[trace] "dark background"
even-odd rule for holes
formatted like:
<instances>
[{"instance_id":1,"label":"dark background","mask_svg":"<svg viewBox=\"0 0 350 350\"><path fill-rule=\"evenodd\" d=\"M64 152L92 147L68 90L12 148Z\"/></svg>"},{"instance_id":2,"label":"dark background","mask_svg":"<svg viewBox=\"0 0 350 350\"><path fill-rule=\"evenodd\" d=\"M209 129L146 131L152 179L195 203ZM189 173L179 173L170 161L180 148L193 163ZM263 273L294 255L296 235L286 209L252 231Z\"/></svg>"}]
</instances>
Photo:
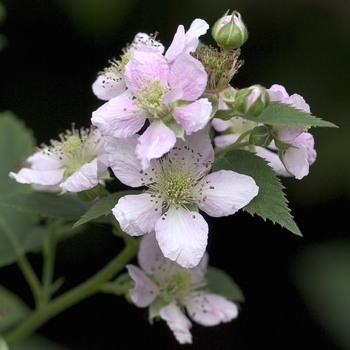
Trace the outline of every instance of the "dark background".
<instances>
[{"instance_id":1,"label":"dark background","mask_svg":"<svg viewBox=\"0 0 350 350\"><path fill-rule=\"evenodd\" d=\"M350 349L350 259L348 213L350 208L349 115L350 2L346 0L331 1L295 0L291 1L261 0L230 1L222 0L171 1L165 0L124 0L2 0L7 16L0 29L7 39L7 46L0 54L0 111L11 110L32 129L39 143L48 141L70 126L72 120L78 125L89 125L92 112L103 103L92 94L91 85L96 75L112 57L118 57L126 42L130 42L137 32L160 33L158 37L167 48L170 43L178 25L183 24L187 30L194 18L204 18L211 26L227 9L240 11L249 31L250 38L242 48L242 58L246 62L232 83L236 87L244 87L258 83L267 87L275 83L284 85L289 93L299 93L307 100L314 115L338 125L339 129L312 128L318 157L308 176L300 181L293 179L282 179L293 216L303 235L302 239L269 222L241 213L225 219L208 219L211 231L208 247L211 265L224 269L242 288L246 299L238 319L230 323L210 328L194 325L192 330L194 345L179 346L163 321L149 326L145 311L128 304L124 299L108 295L95 295L46 323L37 333L73 350L131 348L141 343L144 348L175 349L276 349L298 347L318 349ZM66 275L66 283L62 291L83 281L107 263L121 247L119 240L102 227L93 227L87 234L75 237L59 245L57 255L57 276ZM16 292L31 305L32 301L16 267L10 266L0 270L0 282ZM40 258L33 254L30 259L39 270ZM209 33L201 39L208 44L214 44Z\"/></svg>"}]
</instances>

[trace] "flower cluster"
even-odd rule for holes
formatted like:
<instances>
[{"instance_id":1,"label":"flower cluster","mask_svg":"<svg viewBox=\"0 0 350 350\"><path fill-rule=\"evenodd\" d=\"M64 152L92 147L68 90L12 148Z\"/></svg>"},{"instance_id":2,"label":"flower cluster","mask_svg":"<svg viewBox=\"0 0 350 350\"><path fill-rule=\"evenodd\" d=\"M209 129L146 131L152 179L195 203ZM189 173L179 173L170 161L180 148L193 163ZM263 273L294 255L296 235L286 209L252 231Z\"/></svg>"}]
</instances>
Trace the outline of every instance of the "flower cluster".
<instances>
[{"instance_id":1,"label":"flower cluster","mask_svg":"<svg viewBox=\"0 0 350 350\"><path fill-rule=\"evenodd\" d=\"M316 159L313 136L309 132L310 126L333 126L310 115L310 107L299 94L289 95L283 86L275 84L268 89L259 84L240 89L233 88L232 80L244 62L239 59L241 47L248 38L248 33L240 14L234 11L231 15L227 13L213 25L212 34L219 47L206 46L198 40L210 27L203 19L195 19L187 31L180 24L167 51L158 39L158 34L138 33L132 42L123 50L119 60L112 59L109 66L99 73L92 85L93 93L104 103L91 114L91 128L78 130L74 127L48 146L44 145L27 159L29 166L9 175L19 182L38 186L42 189L76 193L81 197L82 192L103 188L103 197L98 190L90 199L99 200L110 193L103 187L110 178L109 167L120 182L129 187L136 189L137 193L120 196L118 202L108 207L126 238L142 236L138 259L141 269L133 265L126 266L135 286L129 290L132 301L139 307L150 307L152 318L159 317L166 321L179 343L189 343L193 340L189 331L191 324L184 311L195 321L206 326L230 321L238 315L237 307L232 301L206 290L207 247L209 228L205 215L217 218L231 215L242 209L287 227L294 233L301 234L291 217L277 176L290 176L301 179L309 173L309 167ZM276 215L275 207L284 214Z\"/></svg>"}]
</instances>

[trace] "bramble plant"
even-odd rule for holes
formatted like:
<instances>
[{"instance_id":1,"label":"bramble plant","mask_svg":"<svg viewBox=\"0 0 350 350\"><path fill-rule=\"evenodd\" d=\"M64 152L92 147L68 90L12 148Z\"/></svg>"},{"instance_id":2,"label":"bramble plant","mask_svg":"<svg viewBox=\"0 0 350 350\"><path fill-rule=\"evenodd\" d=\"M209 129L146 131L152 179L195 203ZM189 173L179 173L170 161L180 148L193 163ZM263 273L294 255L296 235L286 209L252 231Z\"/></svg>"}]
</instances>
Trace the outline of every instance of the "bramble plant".
<instances>
[{"instance_id":1,"label":"bramble plant","mask_svg":"<svg viewBox=\"0 0 350 350\"><path fill-rule=\"evenodd\" d=\"M240 287L224 272L208 265L207 245L209 229L202 212L212 217L230 216L240 210L278 224L295 235L302 235L290 212L279 177L286 176L303 179L316 159L311 127L336 127L332 123L316 118L301 95L288 93L282 85L275 84L267 88L259 84L238 89L233 87L235 75L244 62L239 59L241 48L248 38L248 32L239 12L227 12L213 26L211 32L218 47L207 46L198 39L210 29L203 19L195 19L188 30L179 25L170 46L166 50L156 35L138 33L132 42L123 49L120 59L112 59L107 67L98 74L91 88L98 99L105 101L93 113L88 128L73 126L47 145L42 145L29 155L26 150L34 148L34 139L31 132L11 112L3 112L0 119L0 138L8 146L1 170L0 217L0 267L17 263L30 288L36 305L31 311L11 292L1 287L0 293L5 311L1 313L0 345L3 349L33 332L52 317L96 293L110 293L124 297L138 307L148 308L149 322L160 319L165 321L179 343L192 343L191 320L203 326L212 326L235 319L244 297ZM54 280L56 244L62 239L80 232L96 222L109 226L112 233L124 241L124 248L103 268L80 285L60 294L63 279ZM31 251L41 251L43 256L42 277L36 274L27 257ZM129 189L112 193L108 185L117 179ZM130 263L136 256L139 267Z\"/></svg>"}]
</instances>

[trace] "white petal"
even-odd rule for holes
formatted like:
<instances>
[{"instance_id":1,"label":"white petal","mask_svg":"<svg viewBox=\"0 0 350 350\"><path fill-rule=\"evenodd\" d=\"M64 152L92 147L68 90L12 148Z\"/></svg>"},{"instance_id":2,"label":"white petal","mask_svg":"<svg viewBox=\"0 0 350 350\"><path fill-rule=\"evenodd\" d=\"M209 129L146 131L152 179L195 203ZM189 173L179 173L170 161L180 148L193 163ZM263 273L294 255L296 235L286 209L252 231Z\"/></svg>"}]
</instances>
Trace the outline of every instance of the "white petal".
<instances>
[{"instance_id":1,"label":"white petal","mask_svg":"<svg viewBox=\"0 0 350 350\"><path fill-rule=\"evenodd\" d=\"M91 162L86 164L76 171L61 184L60 187L68 191L73 192L78 192L90 189L96 186L99 182L98 175L98 168L99 164L102 165L103 164L96 159ZM106 166L104 170L107 170Z\"/></svg>"},{"instance_id":2,"label":"white petal","mask_svg":"<svg viewBox=\"0 0 350 350\"><path fill-rule=\"evenodd\" d=\"M159 289L157 285L150 279L136 266L128 264L126 267L130 276L135 282L135 287L129 290L129 294L136 306L141 307L146 307L150 305L155 299L159 293Z\"/></svg>"},{"instance_id":3,"label":"white petal","mask_svg":"<svg viewBox=\"0 0 350 350\"><path fill-rule=\"evenodd\" d=\"M145 182L143 178L140 173L141 169L141 166L135 155L135 151L138 140L139 135L134 135L130 137L125 139L105 136L104 141L104 145L109 161L111 167L116 177L123 183L129 186L134 187L140 187Z\"/></svg>"},{"instance_id":4,"label":"white petal","mask_svg":"<svg viewBox=\"0 0 350 350\"><path fill-rule=\"evenodd\" d=\"M145 272L149 274L153 274L157 271L158 267L166 264L170 260L165 258L159 247L159 245L155 237L155 233L151 232L143 236L140 245L138 253L138 263Z\"/></svg>"},{"instance_id":5,"label":"white petal","mask_svg":"<svg viewBox=\"0 0 350 350\"><path fill-rule=\"evenodd\" d=\"M288 170L294 175L296 179L301 179L309 173L309 168L308 157L307 152L305 148L301 146L300 148L291 147L284 152L283 159L285 164Z\"/></svg>"},{"instance_id":6,"label":"white petal","mask_svg":"<svg viewBox=\"0 0 350 350\"><path fill-rule=\"evenodd\" d=\"M161 202L156 203L149 193L144 193L139 195L127 195L121 198L120 199L117 204L112 210L112 212L118 221L123 231L132 236L137 236L154 231L155 224L161 215Z\"/></svg>"},{"instance_id":7,"label":"white petal","mask_svg":"<svg viewBox=\"0 0 350 350\"><path fill-rule=\"evenodd\" d=\"M170 150L174 145L176 141L176 137L173 131L166 126L161 120L154 120L150 125L140 137L139 137L137 146L136 147L136 154L137 158L141 163L142 170L148 168L152 159L159 158Z\"/></svg>"},{"instance_id":8,"label":"white petal","mask_svg":"<svg viewBox=\"0 0 350 350\"><path fill-rule=\"evenodd\" d=\"M256 154L261 157L265 159L268 163L274 170L277 174L277 175L282 176L290 177L291 175L288 173L280 159L277 153L274 152L262 147L255 147Z\"/></svg>"},{"instance_id":9,"label":"white petal","mask_svg":"<svg viewBox=\"0 0 350 350\"><path fill-rule=\"evenodd\" d=\"M198 265L205 251L207 245L208 225L202 216L196 212L191 212L183 208L172 206L161 218L157 221L155 226L156 238L165 257L176 262L183 267L190 268Z\"/></svg>"},{"instance_id":10,"label":"white petal","mask_svg":"<svg viewBox=\"0 0 350 350\"><path fill-rule=\"evenodd\" d=\"M197 201L198 207L209 215L215 217L227 216L234 213L249 203L257 194L259 189L252 177L227 170L221 170L210 174L203 178L204 187L201 188L201 195L197 197L198 203Z\"/></svg>"},{"instance_id":11,"label":"white petal","mask_svg":"<svg viewBox=\"0 0 350 350\"><path fill-rule=\"evenodd\" d=\"M121 74L120 76L112 72L106 72L98 75L96 79L92 85L93 92L99 99L107 101L121 94L126 90L126 86Z\"/></svg>"},{"instance_id":12,"label":"white petal","mask_svg":"<svg viewBox=\"0 0 350 350\"><path fill-rule=\"evenodd\" d=\"M28 157L27 162L31 164L31 168L34 170L55 170L64 167L58 156L54 153L49 152L49 150L47 146L39 151Z\"/></svg>"},{"instance_id":13,"label":"white petal","mask_svg":"<svg viewBox=\"0 0 350 350\"><path fill-rule=\"evenodd\" d=\"M47 186L48 185L58 185L62 180L66 168L62 168L54 170L46 170L48 171L40 170L36 170L27 168L23 168L17 173L10 172L9 176L17 181L17 182L25 184L34 184Z\"/></svg>"},{"instance_id":14,"label":"white petal","mask_svg":"<svg viewBox=\"0 0 350 350\"><path fill-rule=\"evenodd\" d=\"M176 162L182 165L182 169L181 170L185 173L189 173L195 178L200 172L202 177L204 172L209 172L211 168L212 164L214 160L214 150L208 134L202 131L199 131L186 137L186 140L177 139L175 147L169 151L169 160L170 158L174 164Z\"/></svg>"},{"instance_id":15,"label":"white petal","mask_svg":"<svg viewBox=\"0 0 350 350\"><path fill-rule=\"evenodd\" d=\"M188 319L181 311L180 308L173 304L170 304L165 307L161 308L160 313L160 317L165 320L167 324L174 334L175 337L180 344L183 344L187 343L192 344L192 336L189 330L192 326L191 322Z\"/></svg>"},{"instance_id":16,"label":"white petal","mask_svg":"<svg viewBox=\"0 0 350 350\"><path fill-rule=\"evenodd\" d=\"M198 323L205 326L213 326L218 324L222 322L228 322L237 317L238 315L238 310L237 305L225 298L219 295L208 293L194 292L192 298L188 298L188 300L186 303L186 308L190 317Z\"/></svg>"}]
</instances>

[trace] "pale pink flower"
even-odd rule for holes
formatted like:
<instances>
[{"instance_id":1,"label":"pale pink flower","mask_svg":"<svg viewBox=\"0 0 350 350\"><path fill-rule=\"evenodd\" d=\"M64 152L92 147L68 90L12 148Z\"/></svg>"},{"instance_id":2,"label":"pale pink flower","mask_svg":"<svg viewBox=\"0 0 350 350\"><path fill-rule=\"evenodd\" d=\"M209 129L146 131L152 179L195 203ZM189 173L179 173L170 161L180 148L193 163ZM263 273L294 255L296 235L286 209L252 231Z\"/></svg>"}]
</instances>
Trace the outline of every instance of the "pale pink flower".
<instances>
[{"instance_id":1,"label":"pale pink flower","mask_svg":"<svg viewBox=\"0 0 350 350\"><path fill-rule=\"evenodd\" d=\"M95 128L87 129L82 128L77 131L73 125L72 130L60 135L60 141L52 140L50 146L44 145L26 160L30 164L30 168L22 168L17 174L12 172L9 175L18 182L26 184L31 184L40 190L46 190L51 191L57 189L64 191L75 192L79 192L93 188L104 180L109 178L108 168L109 164L107 156L104 150L102 137L99 131Z\"/></svg>"},{"instance_id":2,"label":"pale pink flower","mask_svg":"<svg viewBox=\"0 0 350 350\"><path fill-rule=\"evenodd\" d=\"M106 136L105 143L105 148L108 155L111 167L118 179L125 184L132 187L146 186L148 190L138 195L127 195L121 198L112 211L123 231L133 236L141 235L155 231L160 248L165 256L185 267L192 267L197 265L202 257L207 246L208 226L204 218L198 211L199 209L214 217L228 216L234 213L249 203L258 194L258 188L254 181L251 177L231 171L222 170L208 174L214 161L214 152L208 135L201 131L190 135L185 141L178 139L175 145L169 152L159 159L151 160L149 168L142 170L135 154L139 136L135 135L124 140Z\"/></svg>"},{"instance_id":3,"label":"pale pink flower","mask_svg":"<svg viewBox=\"0 0 350 350\"><path fill-rule=\"evenodd\" d=\"M308 133L303 126L283 126L277 125L273 127L274 134L283 142L291 144L291 146L283 152L283 163L289 173L297 179L301 179L309 173L309 166L313 164L316 159L317 154L314 148L314 139L312 134ZM307 113L310 113L310 108L302 96L295 94L289 96L285 88L280 85L274 84L268 90L271 101L276 101L288 104Z\"/></svg>"},{"instance_id":4,"label":"pale pink flower","mask_svg":"<svg viewBox=\"0 0 350 350\"><path fill-rule=\"evenodd\" d=\"M190 332L192 324L186 315L185 310L191 319L204 326L212 326L217 325L222 322L229 322L238 316L238 310L237 305L224 297L216 294L211 293L205 289L207 282L205 278L208 260L208 255L205 253L196 267L185 269L174 262L164 257L157 243L154 233L150 233L142 238L138 254L138 262L141 268L130 264L126 266L131 277L135 282L135 287L128 291L132 300L137 307L148 307L152 308L152 314L151 319L158 316L165 321L174 334L178 342L182 344L188 343L192 343L192 336Z\"/></svg>"},{"instance_id":5,"label":"pale pink flower","mask_svg":"<svg viewBox=\"0 0 350 350\"><path fill-rule=\"evenodd\" d=\"M152 159L160 157L167 152L174 146L177 137L184 137L204 128L209 121L212 107L207 98L200 98L205 89L207 81L207 75L202 64L188 53L184 52L176 58L170 67L161 52L151 50L146 46L132 52L129 61L124 70L124 79L128 89L122 94L107 102L93 113L92 122L101 132L105 136L113 136L119 138L125 138L137 133L148 119L150 124L138 140L138 144L135 151L143 169L148 167Z\"/></svg>"}]
</instances>

